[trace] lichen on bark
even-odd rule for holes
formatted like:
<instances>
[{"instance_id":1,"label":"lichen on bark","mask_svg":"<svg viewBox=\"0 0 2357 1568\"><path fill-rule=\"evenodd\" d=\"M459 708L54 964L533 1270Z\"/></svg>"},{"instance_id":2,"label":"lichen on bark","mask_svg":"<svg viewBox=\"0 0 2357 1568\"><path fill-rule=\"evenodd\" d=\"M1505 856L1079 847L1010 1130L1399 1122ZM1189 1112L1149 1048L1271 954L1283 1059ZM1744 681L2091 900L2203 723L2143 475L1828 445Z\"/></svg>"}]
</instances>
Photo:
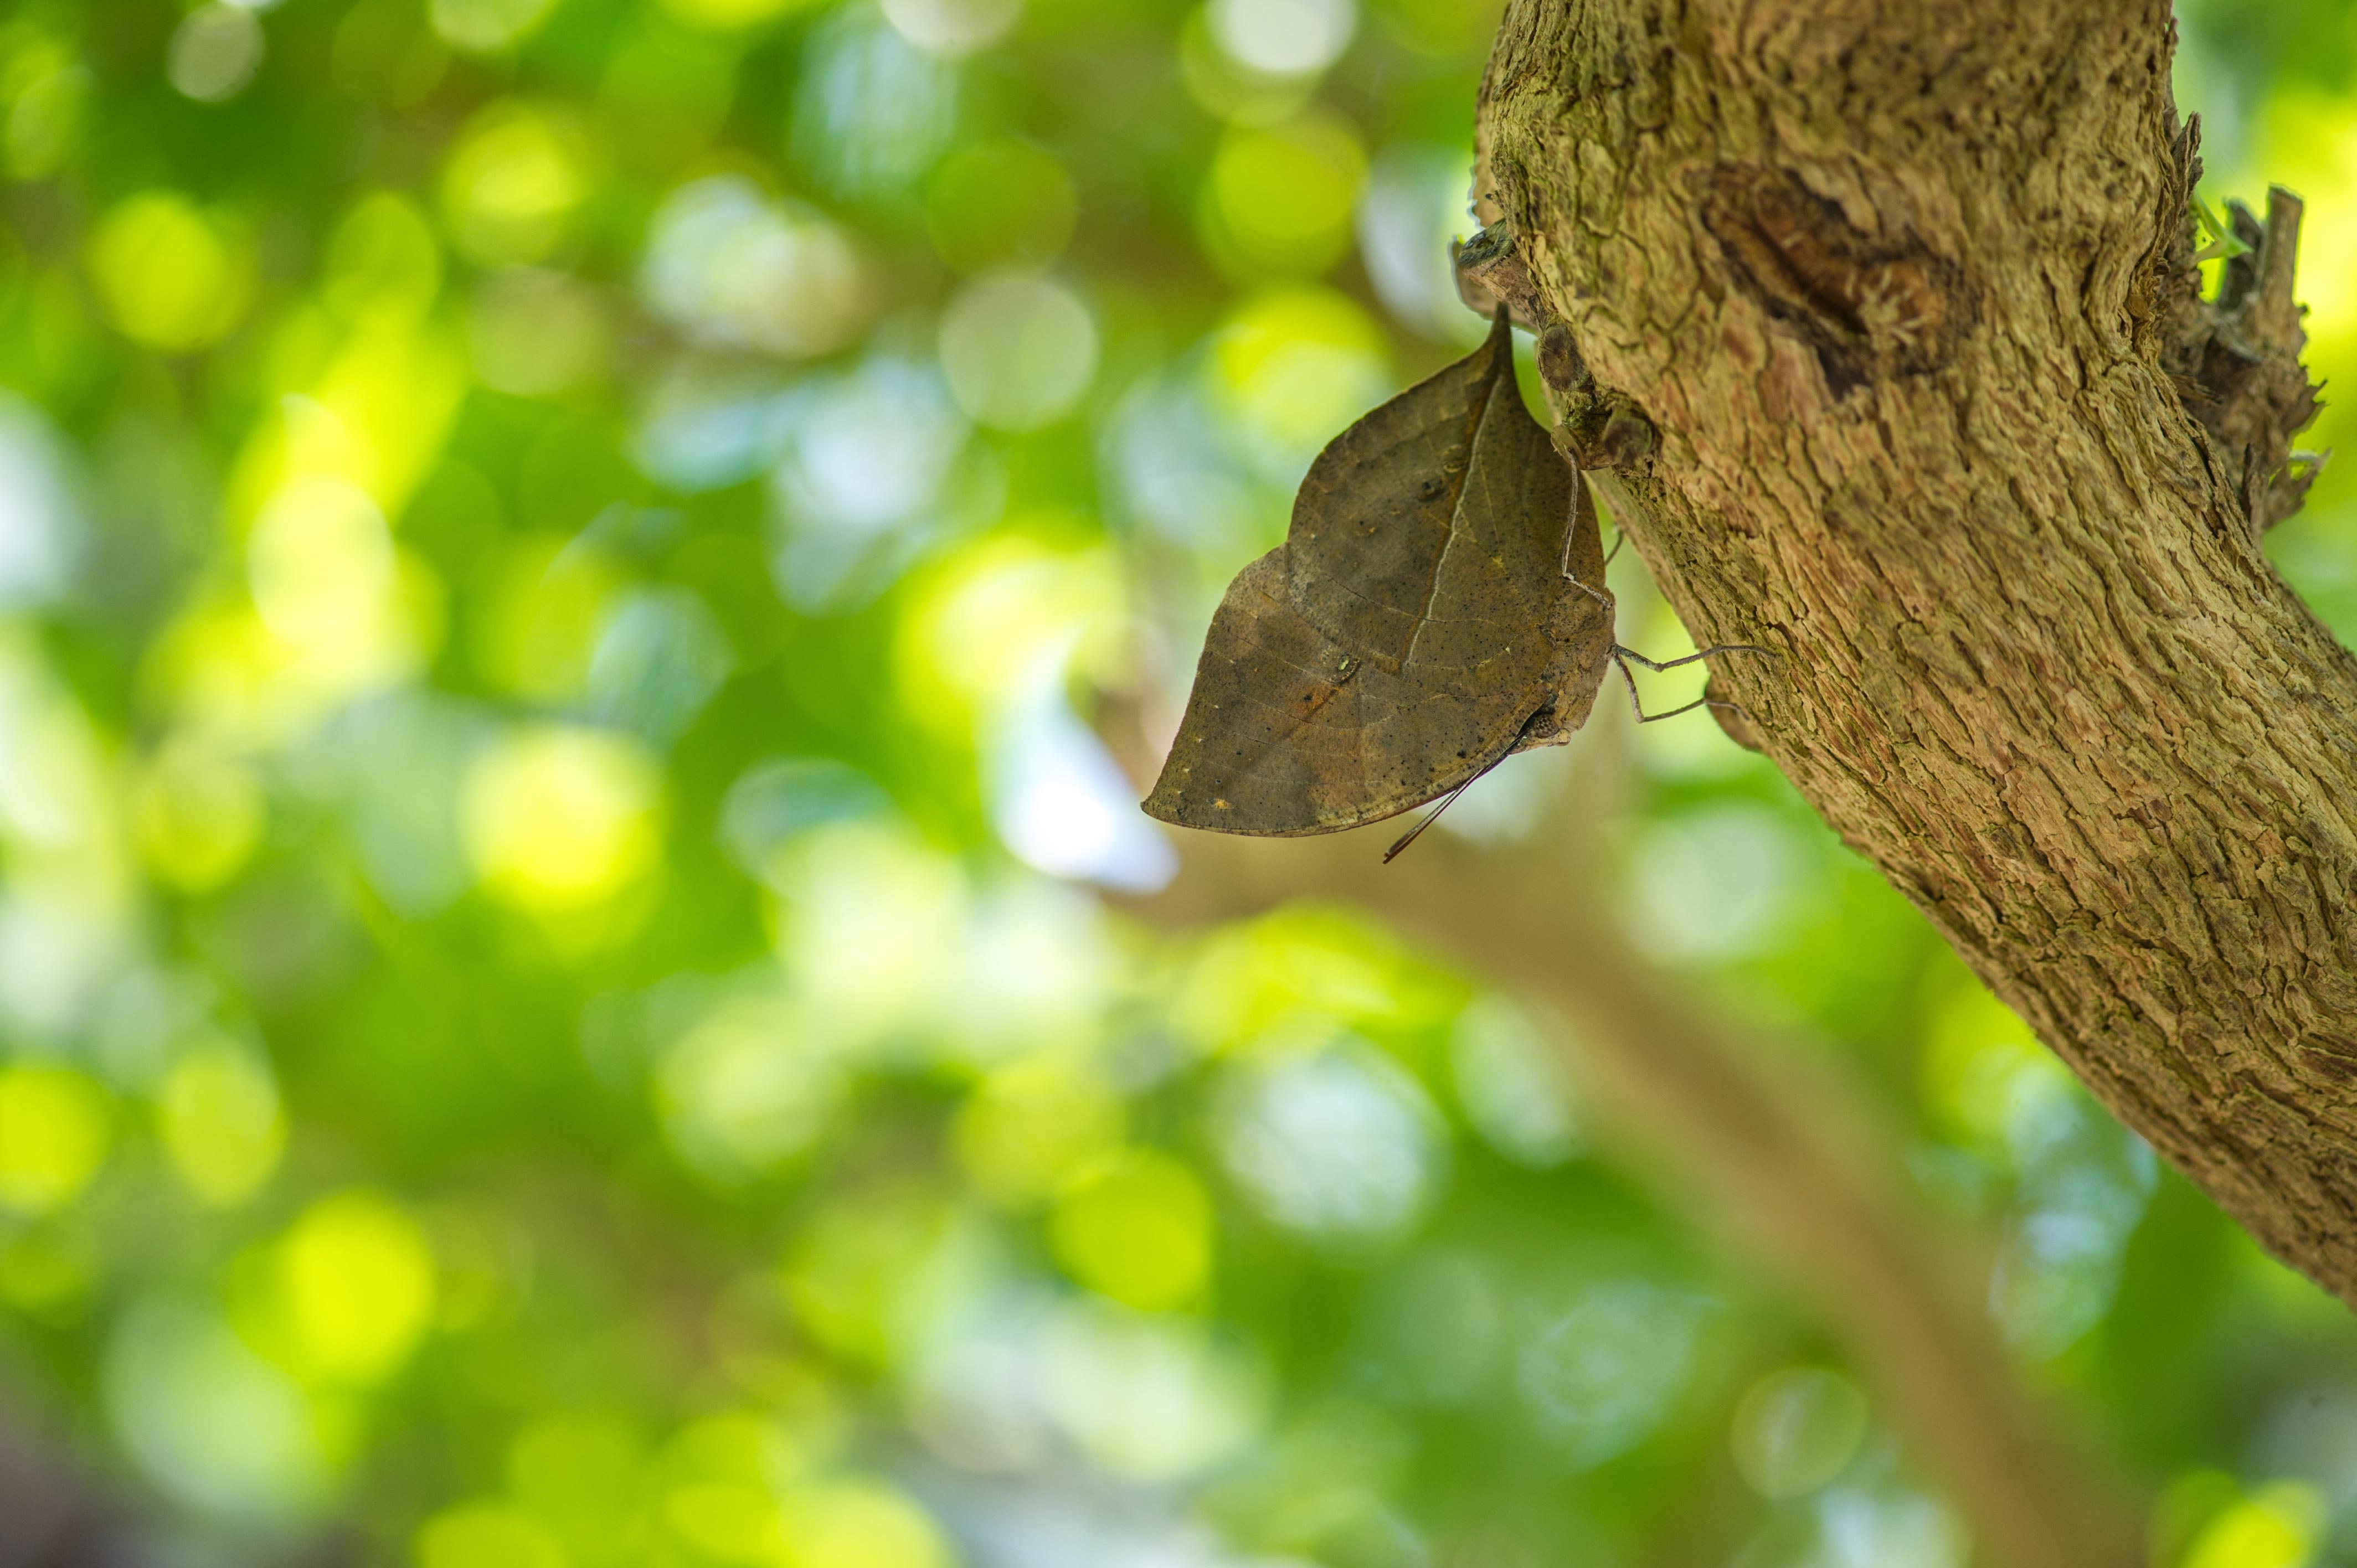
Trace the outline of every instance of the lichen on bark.
<instances>
[{"instance_id":1,"label":"lichen on bark","mask_svg":"<svg viewBox=\"0 0 2357 1568\"><path fill-rule=\"evenodd\" d=\"M2200 295L2190 204L2199 139L2170 97L2171 16L2159 1L1890 5L1861 0L1512 0L1481 94L1480 200L1584 380L1564 409L1576 429L1641 414L1653 439L1614 448L1601 488L1697 643L1762 643L1784 657L1725 662L1714 690L1742 703L1749 733L1850 845L1875 864L2110 1107L2283 1260L2357 1304L2357 667L2268 564L2262 532L2298 505L2312 469L2292 440L2314 412L2291 288L2299 208L2287 195L2233 221L2244 246L2212 298Z\"/></svg>"}]
</instances>

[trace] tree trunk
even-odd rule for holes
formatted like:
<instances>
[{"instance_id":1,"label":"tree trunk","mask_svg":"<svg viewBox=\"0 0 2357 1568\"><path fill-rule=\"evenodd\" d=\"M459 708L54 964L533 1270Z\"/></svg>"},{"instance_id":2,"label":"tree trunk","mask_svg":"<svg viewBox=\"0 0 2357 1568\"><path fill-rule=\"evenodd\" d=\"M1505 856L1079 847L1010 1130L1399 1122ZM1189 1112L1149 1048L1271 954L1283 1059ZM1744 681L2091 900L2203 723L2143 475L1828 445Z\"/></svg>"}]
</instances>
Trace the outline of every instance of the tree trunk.
<instances>
[{"instance_id":1,"label":"tree trunk","mask_svg":"<svg viewBox=\"0 0 2357 1568\"><path fill-rule=\"evenodd\" d=\"M1599 486L1696 640L1767 646L1715 659L1714 693L1743 705L1743 731L2119 1115L2286 1262L2357 1304L2357 667L2271 569L2260 538L2306 486L2289 438L2313 413L2289 283L2299 208L2280 193L2215 301L2199 298L2189 197L2199 166L2169 90L2173 28L2166 4L1945 0L1512 0L1483 91L1480 132L1483 218L1510 223L1514 247L1498 291L1570 338L1550 377L1571 447L1618 464ZM1637 414L1654 428L1650 445L1624 439Z\"/></svg>"}]
</instances>

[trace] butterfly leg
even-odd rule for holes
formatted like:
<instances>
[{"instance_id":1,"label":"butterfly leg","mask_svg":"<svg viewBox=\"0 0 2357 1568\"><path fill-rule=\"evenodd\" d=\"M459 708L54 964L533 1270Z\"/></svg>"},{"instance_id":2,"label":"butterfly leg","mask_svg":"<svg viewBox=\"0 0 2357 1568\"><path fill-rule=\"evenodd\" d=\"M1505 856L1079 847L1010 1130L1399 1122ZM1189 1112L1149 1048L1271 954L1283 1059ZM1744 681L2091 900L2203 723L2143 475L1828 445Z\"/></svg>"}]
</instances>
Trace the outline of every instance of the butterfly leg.
<instances>
[{"instance_id":1,"label":"butterfly leg","mask_svg":"<svg viewBox=\"0 0 2357 1568\"><path fill-rule=\"evenodd\" d=\"M1755 645L1734 644L1719 645L1668 661L1657 661L1617 643L1610 653L1623 678L1637 723L1644 724L1674 717L1700 707L1725 708L1750 719L1748 711L1733 702L1702 697L1666 713L1648 714L1642 709L1630 664L1632 660L1658 672L1680 667L1727 651L1748 650L1772 654L1775 650Z\"/></svg>"},{"instance_id":2,"label":"butterfly leg","mask_svg":"<svg viewBox=\"0 0 2357 1568\"><path fill-rule=\"evenodd\" d=\"M1566 580L1609 609L1613 608L1613 602L1607 594L1585 583L1573 573L1570 564L1572 540L1567 536L1563 564L1563 575ZM1609 566L1626 541L1626 535L1616 531L1616 538L1611 552L1605 556L1605 565Z\"/></svg>"},{"instance_id":3,"label":"butterfly leg","mask_svg":"<svg viewBox=\"0 0 2357 1568\"><path fill-rule=\"evenodd\" d=\"M1596 600L1609 610L1613 608L1613 601L1607 594L1581 580L1572 570L1571 558L1577 533L1576 530L1566 535L1561 569L1563 577L1572 585ZM1615 554L1620 545L1616 540ZM1607 565L1610 558L1607 556Z\"/></svg>"},{"instance_id":4,"label":"butterfly leg","mask_svg":"<svg viewBox=\"0 0 2357 1568\"><path fill-rule=\"evenodd\" d=\"M1667 661L1656 661L1624 646L1615 645L1612 656L1619 660L1631 660L1655 671L1662 671L1684 666L1727 651L1753 651L1773 654L1775 650L1757 645L1738 644L1718 645Z\"/></svg>"},{"instance_id":5,"label":"butterfly leg","mask_svg":"<svg viewBox=\"0 0 2357 1568\"><path fill-rule=\"evenodd\" d=\"M1699 699L1669 712L1649 714L1643 711L1633 676L1626 661L1619 657L1617 650L1614 661L1623 679L1636 722L1645 724L1678 716L1695 708L1706 705L1734 707L1732 703L1716 703L1706 698Z\"/></svg>"}]
</instances>

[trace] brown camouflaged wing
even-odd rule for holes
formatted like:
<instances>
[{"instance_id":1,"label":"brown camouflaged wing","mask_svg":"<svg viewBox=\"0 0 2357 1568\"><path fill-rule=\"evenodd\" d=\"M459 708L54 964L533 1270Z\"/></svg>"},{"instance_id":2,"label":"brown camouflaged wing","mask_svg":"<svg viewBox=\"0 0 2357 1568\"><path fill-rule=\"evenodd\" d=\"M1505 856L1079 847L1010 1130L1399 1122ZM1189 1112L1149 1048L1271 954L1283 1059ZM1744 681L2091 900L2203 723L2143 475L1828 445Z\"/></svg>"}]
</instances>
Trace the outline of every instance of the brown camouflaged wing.
<instances>
[{"instance_id":1,"label":"brown camouflaged wing","mask_svg":"<svg viewBox=\"0 0 2357 1568\"><path fill-rule=\"evenodd\" d=\"M1367 414L1322 451L1299 489L1286 543L1246 567L1232 584L1212 620L1180 733L1145 811L1175 824L1246 834L1297 835L1337 831L1392 816L1437 798L1523 746L1561 742L1584 721L1611 656L1611 607L1565 579L1566 531L1572 531L1571 566L1586 583L1601 585L1600 534L1585 488L1523 404L1513 375L1511 331L1502 312L1483 347Z\"/></svg>"}]
</instances>

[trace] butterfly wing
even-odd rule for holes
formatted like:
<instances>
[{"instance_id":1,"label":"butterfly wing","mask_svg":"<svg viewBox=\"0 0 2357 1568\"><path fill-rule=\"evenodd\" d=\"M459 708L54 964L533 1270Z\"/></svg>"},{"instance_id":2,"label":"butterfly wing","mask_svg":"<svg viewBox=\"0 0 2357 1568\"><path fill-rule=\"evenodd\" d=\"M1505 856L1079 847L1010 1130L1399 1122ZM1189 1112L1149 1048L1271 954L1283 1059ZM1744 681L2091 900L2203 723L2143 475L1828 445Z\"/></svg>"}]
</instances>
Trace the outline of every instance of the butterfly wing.
<instances>
[{"instance_id":1,"label":"butterfly wing","mask_svg":"<svg viewBox=\"0 0 2357 1568\"><path fill-rule=\"evenodd\" d=\"M1565 532L1572 522L1574 477L1523 404L1513 380L1511 333L1501 316L1483 348L1373 411L1321 452L1298 494L1286 543L1240 573L1215 614L1180 733L1146 811L1179 825L1252 834L1287 835L1332 832L1394 815L1444 794L1514 748L1531 716L1552 702Z\"/></svg>"}]
</instances>

